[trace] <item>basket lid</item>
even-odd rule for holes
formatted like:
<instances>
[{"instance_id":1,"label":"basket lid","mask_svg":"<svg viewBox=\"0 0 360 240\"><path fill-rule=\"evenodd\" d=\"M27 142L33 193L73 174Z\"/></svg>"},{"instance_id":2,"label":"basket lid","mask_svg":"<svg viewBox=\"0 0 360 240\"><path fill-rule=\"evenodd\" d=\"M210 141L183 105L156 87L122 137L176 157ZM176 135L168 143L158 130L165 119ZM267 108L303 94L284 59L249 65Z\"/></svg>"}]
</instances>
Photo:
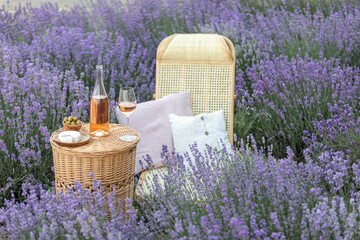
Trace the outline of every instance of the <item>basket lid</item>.
<instances>
[{"instance_id":1,"label":"basket lid","mask_svg":"<svg viewBox=\"0 0 360 240\"><path fill-rule=\"evenodd\" d=\"M234 62L234 49L232 43L226 38L217 34L175 34L166 38L160 43L157 54L157 60L163 62L209 62L213 62L228 63L230 64Z\"/></svg>"}]
</instances>

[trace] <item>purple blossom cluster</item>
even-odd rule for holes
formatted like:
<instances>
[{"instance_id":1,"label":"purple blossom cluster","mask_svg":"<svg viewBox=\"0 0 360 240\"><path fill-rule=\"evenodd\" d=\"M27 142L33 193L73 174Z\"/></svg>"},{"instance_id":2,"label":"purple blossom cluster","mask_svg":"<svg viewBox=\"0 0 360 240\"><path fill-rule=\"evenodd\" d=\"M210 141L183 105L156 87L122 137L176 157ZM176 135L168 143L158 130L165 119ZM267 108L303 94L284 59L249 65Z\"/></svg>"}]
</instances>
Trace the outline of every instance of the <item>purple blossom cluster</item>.
<instances>
[{"instance_id":1,"label":"purple blossom cluster","mask_svg":"<svg viewBox=\"0 0 360 240\"><path fill-rule=\"evenodd\" d=\"M35 174L37 179L45 184L51 185L51 181L53 173L51 170L52 163L52 152L49 141L51 133L56 129L61 127L61 120L63 115L71 114L79 116L81 118L87 118L89 105L88 101L89 95L89 90L75 73L74 70L61 71L37 59L33 61L28 60L23 61L18 49L12 47L3 41L0 55L3 63L0 70L0 147L0 157L2 161L2 167L0 177L2 183L10 176L13 180L13 184L16 196L19 197L17 190L25 178ZM0 195L7 197L10 193L10 189L1 184L0 189Z\"/></svg>"},{"instance_id":2,"label":"purple blossom cluster","mask_svg":"<svg viewBox=\"0 0 360 240\"><path fill-rule=\"evenodd\" d=\"M324 59L315 61L307 56L303 58L297 57L290 60L285 57L276 57L271 60L263 60L246 69L246 76L241 77L245 82L245 77L251 84L250 90L241 89L239 94L243 95L239 106L248 110L249 118L256 117L253 123L254 133L259 143L264 136L268 145L273 144L274 154L279 157L284 157L286 152L286 146L291 146L300 161L304 159L303 152L309 145L310 141L303 141L307 134L319 133L323 130L335 132L328 126L320 127L322 119L336 127L338 122L345 118L347 113L347 119L357 116L357 100L360 96L359 79L359 68L343 67L337 59Z\"/></svg>"},{"instance_id":3,"label":"purple blossom cluster","mask_svg":"<svg viewBox=\"0 0 360 240\"><path fill-rule=\"evenodd\" d=\"M200 31L208 33L220 33L230 38L235 45L237 58L236 89L239 108L235 114L235 130L240 138L245 138L249 133L253 133L259 144L263 144L263 137L267 145L273 145L276 157L285 157L286 147L290 145L296 155L298 161L304 161L303 152L310 144L302 139L317 132L314 123L323 120L333 119L336 111L351 111L354 115L352 122L359 117L357 103L359 96L358 90L359 64L358 60L360 55L358 50L359 38L359 5L354 3L329 1L325 9L319 7L325 2L309 1L286 1L286 5L276 1L272 2L266 1L263 7L255 8L255 3L244 4L241 0L235 4L237 8L225 8L221 19L212 16L210 23L201 24ZM318 2L318 7L314 7Z\"/></svg>"},{"instance_id":4,"label":"purple blossom cluster","mask_svg":"<svg viewBox=\"0 0 360 240\"><path fill-rule=\"evenodd\" d=\"M360 155L360 104L360 69L360 5L357 1L281 0L247 1L219 0L136 0L125 3L121 0L86 1L71 9L59 10L56 4L46 3L39 8L33 8L30 3L12 12L0 8L0 238L93 238L156 239L163 238L186 239L317 239L359 239ZM164 187L156 177L152 186L154 194L131 209L128 221L113 208L111 222L104 213L105 198L100 191L91 202L89 193L76 184L76 193L57 198L51 185L54 178L51 146L49 140L51 133L60 127L63 116L76 115L85 122L89 118L89 97L94 84L96 64L104 65L105 87L109 96L111 109L115 106L120 86L134 86L139 101L150 100L154 90L156 50L161 40L171 34L189 32L217 33L230 37L236 48L236 85L237 103L234 120L236 136L244 141L235 152L228 150L217 152L210 149L204 153L198 151L195 144L191 151L196 160L192 163L193 175L186 174L183 162L188 155L181 156L164 150L163 157L168 169L162 177L166 180ZM116 121L115 114L111 110L111 121Z\"/></svg>"},{"instance_id":5,"label":"purple blossom cluster","mask_svg":"<svg viewBox=\"0 0 360 240\"><path fill-rule=\"evenodd\" d=\"M48 191L43 189L41 185L22 184L22 192L26 199L23 203L18 203L13 200L7 200L4 208L0 209L0 238L13 239L54 239L58 238L75 239L83 238L92 239L152 239L153 235L149 230L148 224L144 223L143 219L139 219L134 209L130 207L129 199L126 200L126 212L120 211L121 205L121 201L115 199L115 193L106 194L101 186L101 182L94 180L92 191L84 190L79 182L74 182L74 189L68 189L68 194L59 193L59 198L54 192L54 188Z\"/></svg>"},{"instance_id":6,"label":"purple blossom cluster","mask_svg":"<svg viewBox=\"0 0 360 240\"><path fill-rule=\"evenodd\" d=\"M143 196L147 200L139 204L146 219L156 222L157 232L175 239L202 239L205 235L207 239L332 239L355 239L359 237L360 222L358 221L360 201L358 188L344 190L345 183L351 181L351 177L344 166L348 165L341 152L334 156L326 155L319 158L324 163L319 165L319 160L312 158L309 154L305 154L306 163L296 163L294 152L288 146L286 158L278 159L267 155L262 147L258 148L254 138L250 136L247 146L242 141L237 152L225 149L219 152L209 148L201 154L194 144L190 153L183 156L163 149L163 157L167 167L167 171L154 176L151 184L152 194ZM185 158L190 164L193 174L188 175L184 163ZM356 183L359 184L359 169L354 164L353 169L356 176ZM195 160L189 157L190 154L194 156Z\"/></svg>"},{"instance_id":7,"label":"purple blossom cluster","mask_svg":"<svg viewBox=\"0 0 360 240\"><path fill-rule=\"evenodd\" d=\"M311 10L311 3L317 1L304 1L305 4L297 4L290 0L283 5L277 8L271 4L264 12L247 6L241 1L234 3L234 7L229 7L221 8L224 12L221 18L211 17L211 23L201 24L201 31L220 33L229 37L237 47L238 53L237 57L239 66L244 67L255 60L257 61L274 57L274 56L285 55L291 58L299 55L302 59L306 55L316 59L340 58L343 63L347 63L351 65L359 65L357 58L359 54L358 50L359 38L359 32L360 10L358 4L347 4L345 1L332 7L331 11L325 15L322 9L318 7L315 11ZM288 11L287 7L293 4L293 11ZM306 5L302 7L298 5Z\"/></svg>"},{"instance_id":8,"label":"purple blossom cluster","mask_svg":"<svg viewBox=\"0 0 360 240\"><path fill-rule=\"evenodd\" d=\"M141 101L150 99L154 90L155 55L158 43L171 32L182 32L192 29L202 18L198 13L214 11L215 7L201 2L191 2L183 6L175 1L171 2L153 1L138 1L139 4L124 5L123 1L109 1L87 2L72 9L59 11L58 7L50 3L43 4L40 8L34 8L29 4L22 6L14 13L6 11L4 6L0 11L0 132L0 157L3 161L0 176L0 205L3 205L3 197L7 198L11 196L11 190L3 185L10 176L13 180L13 190L17 199L22 199L20 192L21 185L27 177L33 176L44 184L51 185L54 175L52 169L52 154L49 142L50 134L60 127L62 117L70 115L78 116L84 122L88 121L89 99L94 83L96 64L102 64L105 69L105 85L110 100L111 110L116 104L119 86L131 86L136 89L137 99ZM179 14L183 14L190 8L193 14L184 20L169 22L168 18L176 19ZM114 111L111 111L111 122L116 121ZM163 29L152 30L163 25ZM169 7L172 3L178 7Z\"/></svg>"},{"instance_id":9,"label":"purple blossom cluster","mask_svg":"<svg viewBox=\"0 0 360 240\"><path fill-rule=\"evenodd\" d=\"M263 149L256 147L255 139L251 137L252 146L241 143L238 151L228 150L219 151L209 148L204 152L199 152L195 144L189 154L181 155L163 150L163 159L167 167L166 172L156 175L150 185L152 190L150 195L144 195L137 203L136 208L130 206L125 215L117 209L113 193L106 197L101 188L101 182L94 180L92 196L88 190L84 190L79 183L75 182L74 187L75 192L70 191L66 195L60 194L57 199L53 188L48 191L37 185L24 184L22 190L26 200L21 203L11 200L7 200L4 208L0 208L0 236L11 239L34 238L44 239L57 238L134 239L157 239L161 238L182 239L306 239L318 238L355 239L360 236L359 208L360 210L359 192L355 192L350 196L334 195L326 189L328 185L324 184L324 170L307 156L307 163L296 163L292 150L288 147L286 158L278 159L266 156ZM189 175L183 159L189 160L193 174ZM106 209L106 202L111 219L109 220ZM327 183L335 187L337 183ZM191 153L195 158L190 158Z\"/></svg>"}]
</instances>

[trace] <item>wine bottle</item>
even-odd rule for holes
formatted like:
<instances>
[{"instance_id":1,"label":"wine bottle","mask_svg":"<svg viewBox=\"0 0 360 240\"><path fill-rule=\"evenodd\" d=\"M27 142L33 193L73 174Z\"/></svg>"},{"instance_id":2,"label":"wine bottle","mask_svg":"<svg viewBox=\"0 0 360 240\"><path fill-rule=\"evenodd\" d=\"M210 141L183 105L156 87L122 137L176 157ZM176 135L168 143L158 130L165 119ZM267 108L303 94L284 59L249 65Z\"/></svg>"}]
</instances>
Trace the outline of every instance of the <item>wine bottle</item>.
<instances>
[{"instance_id":1,"label":"wine bottle","mask_svg":"<svg viewBox=\"0 0 360 240\"><path fill-rule=\"evenodd\" d=\"M90 134L93 136L99 136L97 137L107 136L109 133L109 101L104 87L103 76L103 65L96 65L96 81L93 93L90 102Z\"/></svg>"}]
</instances>

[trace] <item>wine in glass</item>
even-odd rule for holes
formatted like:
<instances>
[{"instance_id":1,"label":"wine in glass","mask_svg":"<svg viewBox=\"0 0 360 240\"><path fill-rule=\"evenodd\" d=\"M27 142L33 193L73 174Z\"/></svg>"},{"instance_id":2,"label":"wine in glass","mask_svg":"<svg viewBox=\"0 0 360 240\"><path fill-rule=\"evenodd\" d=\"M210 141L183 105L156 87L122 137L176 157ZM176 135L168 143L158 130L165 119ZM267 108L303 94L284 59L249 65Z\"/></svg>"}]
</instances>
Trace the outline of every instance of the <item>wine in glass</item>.
<instances>
[{"instance_id":1,"label":"wine in glass","mask_svg":"<svg viewBox=\"0 0 360 240\"><path fill-rule=\"evenodd\" d=\"M127 118L127 126L129 129L129 117L131 113L135 110L137 104L135 94L133 88L129 87L125 87L120 89L120 93L118 105L120 110ZM134 141L137 137L129 133L129 130L127 130L127 134L123 136L120 137L121 140L126 141Z\"/></svg>"}]
</instances>

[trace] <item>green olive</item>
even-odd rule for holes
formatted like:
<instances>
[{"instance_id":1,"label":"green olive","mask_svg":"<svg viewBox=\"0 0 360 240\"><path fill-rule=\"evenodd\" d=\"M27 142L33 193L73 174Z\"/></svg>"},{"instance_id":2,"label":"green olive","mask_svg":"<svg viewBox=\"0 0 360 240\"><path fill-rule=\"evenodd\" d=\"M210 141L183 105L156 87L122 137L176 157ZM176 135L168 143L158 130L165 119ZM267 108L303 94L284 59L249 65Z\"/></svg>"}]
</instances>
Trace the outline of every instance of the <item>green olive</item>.
<instances>
[{"instance_id":1,"label":"green olive","mask_svg":"<svg viewBox=\"0 0 360 240\"><path fill-rule=\"evenodd\" d=\"M73 121L73 117L71 116L69 116L68 119L68 121L71 121L69 122Z\"/></svg>"},{"instance_id":2,"label":"green olive","mask_svg":"<svg viewBox=\"0 0 360 240\"><path fill-rule=\"evenodd\" d=\"M76 125L76 122L72 121L71 124L72 125Z\"/></svg>"},{"instance_id":3,"label":"green olive","mask_svg":"<svg viewBox=\"0 0 360 240\"><path fill-rule=\"evenodd\" d=\"M73 121L77 122L79 120L78 117L74 117L73 120Z\"/></svg>"},{"instance_id":4,"label":"green olive","mask_svg":"<svg viewBox=\"0 0 360 240\"><path fill-rule=\"evenodd\" d=\"M63 120L64 123L65 121L65 124L68 120L68 118L66 116Z\"/></svg>"},{"instance_id":5,"label":"green olive","mask_svg":"<svg viewBox=\"0 0 360 240\"><path fill-rule=\"evenodd\" d=\"M67 121L66 124L70 125L72 123L69 121Z\"/></svg>"},{"instance_id":6,"label":"green olive","mask_svg":"<svg viewBox=\"0 0 360 240\"><path fill-rule=\"evenodd\" d=\"M81 121L79 120L75 122L77 123L75 124L80 125L81 123Z\"/></svg>"}]
</instances>

